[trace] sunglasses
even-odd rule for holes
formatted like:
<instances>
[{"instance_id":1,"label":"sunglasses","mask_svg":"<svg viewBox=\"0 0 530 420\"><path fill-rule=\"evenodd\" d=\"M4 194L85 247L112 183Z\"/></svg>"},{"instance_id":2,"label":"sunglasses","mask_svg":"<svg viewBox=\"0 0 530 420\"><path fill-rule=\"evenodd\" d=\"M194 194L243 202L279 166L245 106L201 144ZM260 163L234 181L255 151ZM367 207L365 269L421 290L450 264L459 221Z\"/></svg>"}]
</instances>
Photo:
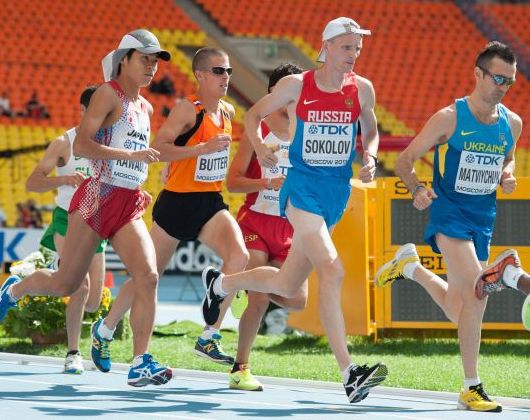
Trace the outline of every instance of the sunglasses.
<instances>
[{"instance_id":1,"label":"sunglasses","mask_svg":"<svg viewBox=\"0 0 530 420\"><path fill-rule=\"evenodd\" d=\"M209 71L216 75L222 75L226 72L230 77L232 75L233 69L230 67L225 68L225 67L216 66L209 69L205 69L205 71Z\"/></svg>"},{"instance_id":2,"label":"sunglasses","mask_svg":"<svg viewBox=\"0 0 530 420\"><path fill-rule=\"evenodd\" d=\"M500 86L505 85L509 87L510 86L514 84L516 80L515 78L510 78L505 76L493 74L486 69L482 67L478 66L483 72L485 74L492 78L493 81L495 85Z\"/></svg>"}]
</instances>

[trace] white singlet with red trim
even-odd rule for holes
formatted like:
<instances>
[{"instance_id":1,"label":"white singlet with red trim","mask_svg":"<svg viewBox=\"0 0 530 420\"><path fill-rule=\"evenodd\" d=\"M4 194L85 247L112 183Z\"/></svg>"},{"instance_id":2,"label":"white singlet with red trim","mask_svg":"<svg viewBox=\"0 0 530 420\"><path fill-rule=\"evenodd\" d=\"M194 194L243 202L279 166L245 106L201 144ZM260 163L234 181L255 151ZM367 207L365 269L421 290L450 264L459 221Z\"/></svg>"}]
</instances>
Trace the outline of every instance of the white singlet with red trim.
<instances>
[{"instance_id":1,"label":"white singlet with red trim","mask_svg":"<svg viewBox=\"0 0 530 420\"><path fill-rule=\"evenodd\" d=\"M150 120L146 102L141 96L137 106L126 97L126 96L116 81L112 80L110 84L122 102L122 111L119 119L111 127L98 130L95 137L99 143L114 148L135 151L144 150L149 147L150 135ZM148 164L141 161L123 160L93 160L94 176L102 183L129 189L137 189L147 180L148 170Z\"/></svg>"},{"instance_id":2,"label":"white singlet with red trim","mask_svg":"<svg viewBox=\"0 0 530 420\"><path fill-rule=\"evenodd\" d=\"M70 144L70 157L64 166L56 167L57 176L67 176L72 175L76 172L81 172L87 177L92 176L92 167L90 161L86 158L74 156L73 151L73 144L76 134L76 130L75 127L68 130L64 135L66 139ZM56 205L64 210L68 211L71 201L77 187L66 185L62 185L57 188L57 195L55 199Z\"/></svg>"},{"instance_id":3,"label":"white singlet with red trim","mask_svg":"<svg viewBox=\"0 0 530 420\"><path fill-rule=\"evenodd\" d=\"M286 177L288 171L291 166L289 159L289 153L290 141L285 141L280 139L270 131L264 138L264 143L269 147L279 148L275 153L278 159L277 164L271 168L260 167L261 171L261 178L277 178L281 176ZM274 216L280 216L279 201L279 196L280 190L276 191L272 189L264 189L259 192L254 203L250 207L251 210L261 213Z\"/></svg>"}]
</instances>

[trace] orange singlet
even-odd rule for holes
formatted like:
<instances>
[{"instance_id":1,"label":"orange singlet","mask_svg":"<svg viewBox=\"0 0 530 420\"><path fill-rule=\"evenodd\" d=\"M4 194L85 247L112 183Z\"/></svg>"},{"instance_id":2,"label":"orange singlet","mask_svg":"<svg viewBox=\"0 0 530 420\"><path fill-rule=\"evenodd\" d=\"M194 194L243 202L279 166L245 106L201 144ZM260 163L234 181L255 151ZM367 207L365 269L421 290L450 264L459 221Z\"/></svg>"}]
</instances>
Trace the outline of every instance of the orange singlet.
<instances>
[{"instance_id":1,"label":"orange singlet","mask_svg":"<svg viewBox=\"0 0 530 420\"><path fill-rule=\"evenodd\" d=\"M229 149L224 150L191 158L170 162L168 176L164 189L169 191L182 193L187 192L199 192L220 191L228 169ZM226 102L220 100L221 127L217 126L207 113L205 109L198 99L196 95L191 95L186 98L195 106L196 114L196 122L193 128L181 135L173 143L178 146L193 146L202 142L206 142L219 134L226 134L231 136L232 130L230 115Z\"/></svg>"}]
</instances>

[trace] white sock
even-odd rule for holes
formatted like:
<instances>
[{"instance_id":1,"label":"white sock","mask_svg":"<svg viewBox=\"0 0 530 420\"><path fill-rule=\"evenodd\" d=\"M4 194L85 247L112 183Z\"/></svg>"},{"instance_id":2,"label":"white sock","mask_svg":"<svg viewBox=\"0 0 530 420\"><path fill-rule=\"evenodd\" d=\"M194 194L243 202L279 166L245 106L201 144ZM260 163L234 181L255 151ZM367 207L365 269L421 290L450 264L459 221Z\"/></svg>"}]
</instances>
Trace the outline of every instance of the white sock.
<instances>
[{"instance_id":1,"label":"white sock","mask_svg":"<svg viewBox=\"0 0 530 420\"><path fill-rule=\"evenodd\" d=\"M107 326L104 319L99 326L97 331L100 336L101 337L107 340L112 340L115 329L111 329L107 327Z\"/></svg>"},{"instance_id":2,"label":"white sock","mask_svg":"<svg viewBox=\"0 0 530 420\"><path fill-rule=\"evenodd\" d=\"M346 369L341 372L343 379L343 383L346 384L347 384L348 381L350 376L350 372L356 368L357 366L356 364L352 362Z\"/></svg>"},{"instance_id":3,"label":"white sock","mask_svg":"<svg viewBox=\"0 0 530 420\"><path fill-rule=\"evenodd\" d=\"M478 378L465 378L464 381L464 388L467 390L469 390L470 386L475 386L479 384L480 384L480 378L476 377Z\"/></svg>"},{"instance_id":4,"label":"white sock","mask_svg":"<svg viewBox=\"0 0 530 420\"><path fill-rule=\"evenodd\" d=\"M504 271L503 276L503 280L506 285L512 288L517 289L517 284L520 277L520 276L524 274L524 272L521 267L516 267L512 265L507 265Z\"/></svg>"},{"instance_id":5,"label":"white sock","mask_svg":"<svg viewBox=\"0 0 530 420\"><path fill-rule=\"evenodd\" d=\"M396 259L400 259L402 257L408 257L417 256L417 252L414 244L410 243L404 245L400 247L396 254ZM406 263L403 267L403 274L407 279L414 280L413 274L415 269L421 265L417 260L412 262Z\"/></svg>"},{"instance_id":6,"label":"white sock","mask_svg":"<svg viewBox=\"0 0 530 420\"><path fill-rule=\"evenodd\" d=\"M135 367L143 363L143 354L135 356L134 357L131 363L131 367Z\"/></svg>"},{"instance_id":7,"label":"white sock","mask_svg":"<svg viewBox=\"0 0 530 420\"><path fill-rule=\"evenodd\" d=\"M222 287L222 283L224 278L224 274L220 274L218 278L215 281L214 279L213 289L214 293L219 296L224 297L225 297L229 294L225 292Z\"/></svg>"},{"instance_id":8,"label":"white sock","mask_svg":"<svg viewBox=\"0 0 530 420\"><path fill-rule=\"evenodd\" d=\"M214 327L207 326L209 327L205 327L200 337L200 338L204 340L211 340L214 334L219 334L219 330Z\"/></svg>"},{"instance_id":9,"label":"white sock","mask_svg":"<svg viewBox=\"0 0 530 420\"><path fill-rule=\"evenodd\" d=\"M414 261L416 262L411 262L404 265L403 269L403 273L405 277L411 280L414 280L414 276L413 276L415 269L421 266L420 262Z\"/></svg>"}]
</instances>

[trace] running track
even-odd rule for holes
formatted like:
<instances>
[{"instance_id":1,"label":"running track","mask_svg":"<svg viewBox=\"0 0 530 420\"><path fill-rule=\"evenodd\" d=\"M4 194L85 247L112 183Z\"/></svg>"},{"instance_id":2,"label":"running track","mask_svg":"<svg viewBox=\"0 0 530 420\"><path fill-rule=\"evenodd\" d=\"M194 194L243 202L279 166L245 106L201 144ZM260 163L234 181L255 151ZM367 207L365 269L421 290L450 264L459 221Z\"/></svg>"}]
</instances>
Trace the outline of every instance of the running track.
<instances>
[{"instance_id":1,"label":"running track","mask_svg":"<svg viewBox=\"0 0 530 420\"><path fill-rule=\"evenodd\" d=\"M348 404L341 384L271 378L260 378L265 386L265 392L246 392L231 390L227 387L227 374L174 369L174 380L161 387L132 388L126 384L127 365L115 364L111 373L105 374L93 370L92 362L86 362L84 366L90 370L79 376L61 374L63 359L0 353L0 419L69 419L73 418L138 419L239 419L250 418L271 419L275 418L332 420L339 419L366 418L399 420L404 419L445 419L450 416L451 420L484 418L484 414L456 410L456 394L439 392L410 390L381 387L375 388L367 399L357 404ZM492 419L530 419L530 400L507 398L499 398L505 407L502 413L486 413Z\"/></svg>"}]
</instances>

